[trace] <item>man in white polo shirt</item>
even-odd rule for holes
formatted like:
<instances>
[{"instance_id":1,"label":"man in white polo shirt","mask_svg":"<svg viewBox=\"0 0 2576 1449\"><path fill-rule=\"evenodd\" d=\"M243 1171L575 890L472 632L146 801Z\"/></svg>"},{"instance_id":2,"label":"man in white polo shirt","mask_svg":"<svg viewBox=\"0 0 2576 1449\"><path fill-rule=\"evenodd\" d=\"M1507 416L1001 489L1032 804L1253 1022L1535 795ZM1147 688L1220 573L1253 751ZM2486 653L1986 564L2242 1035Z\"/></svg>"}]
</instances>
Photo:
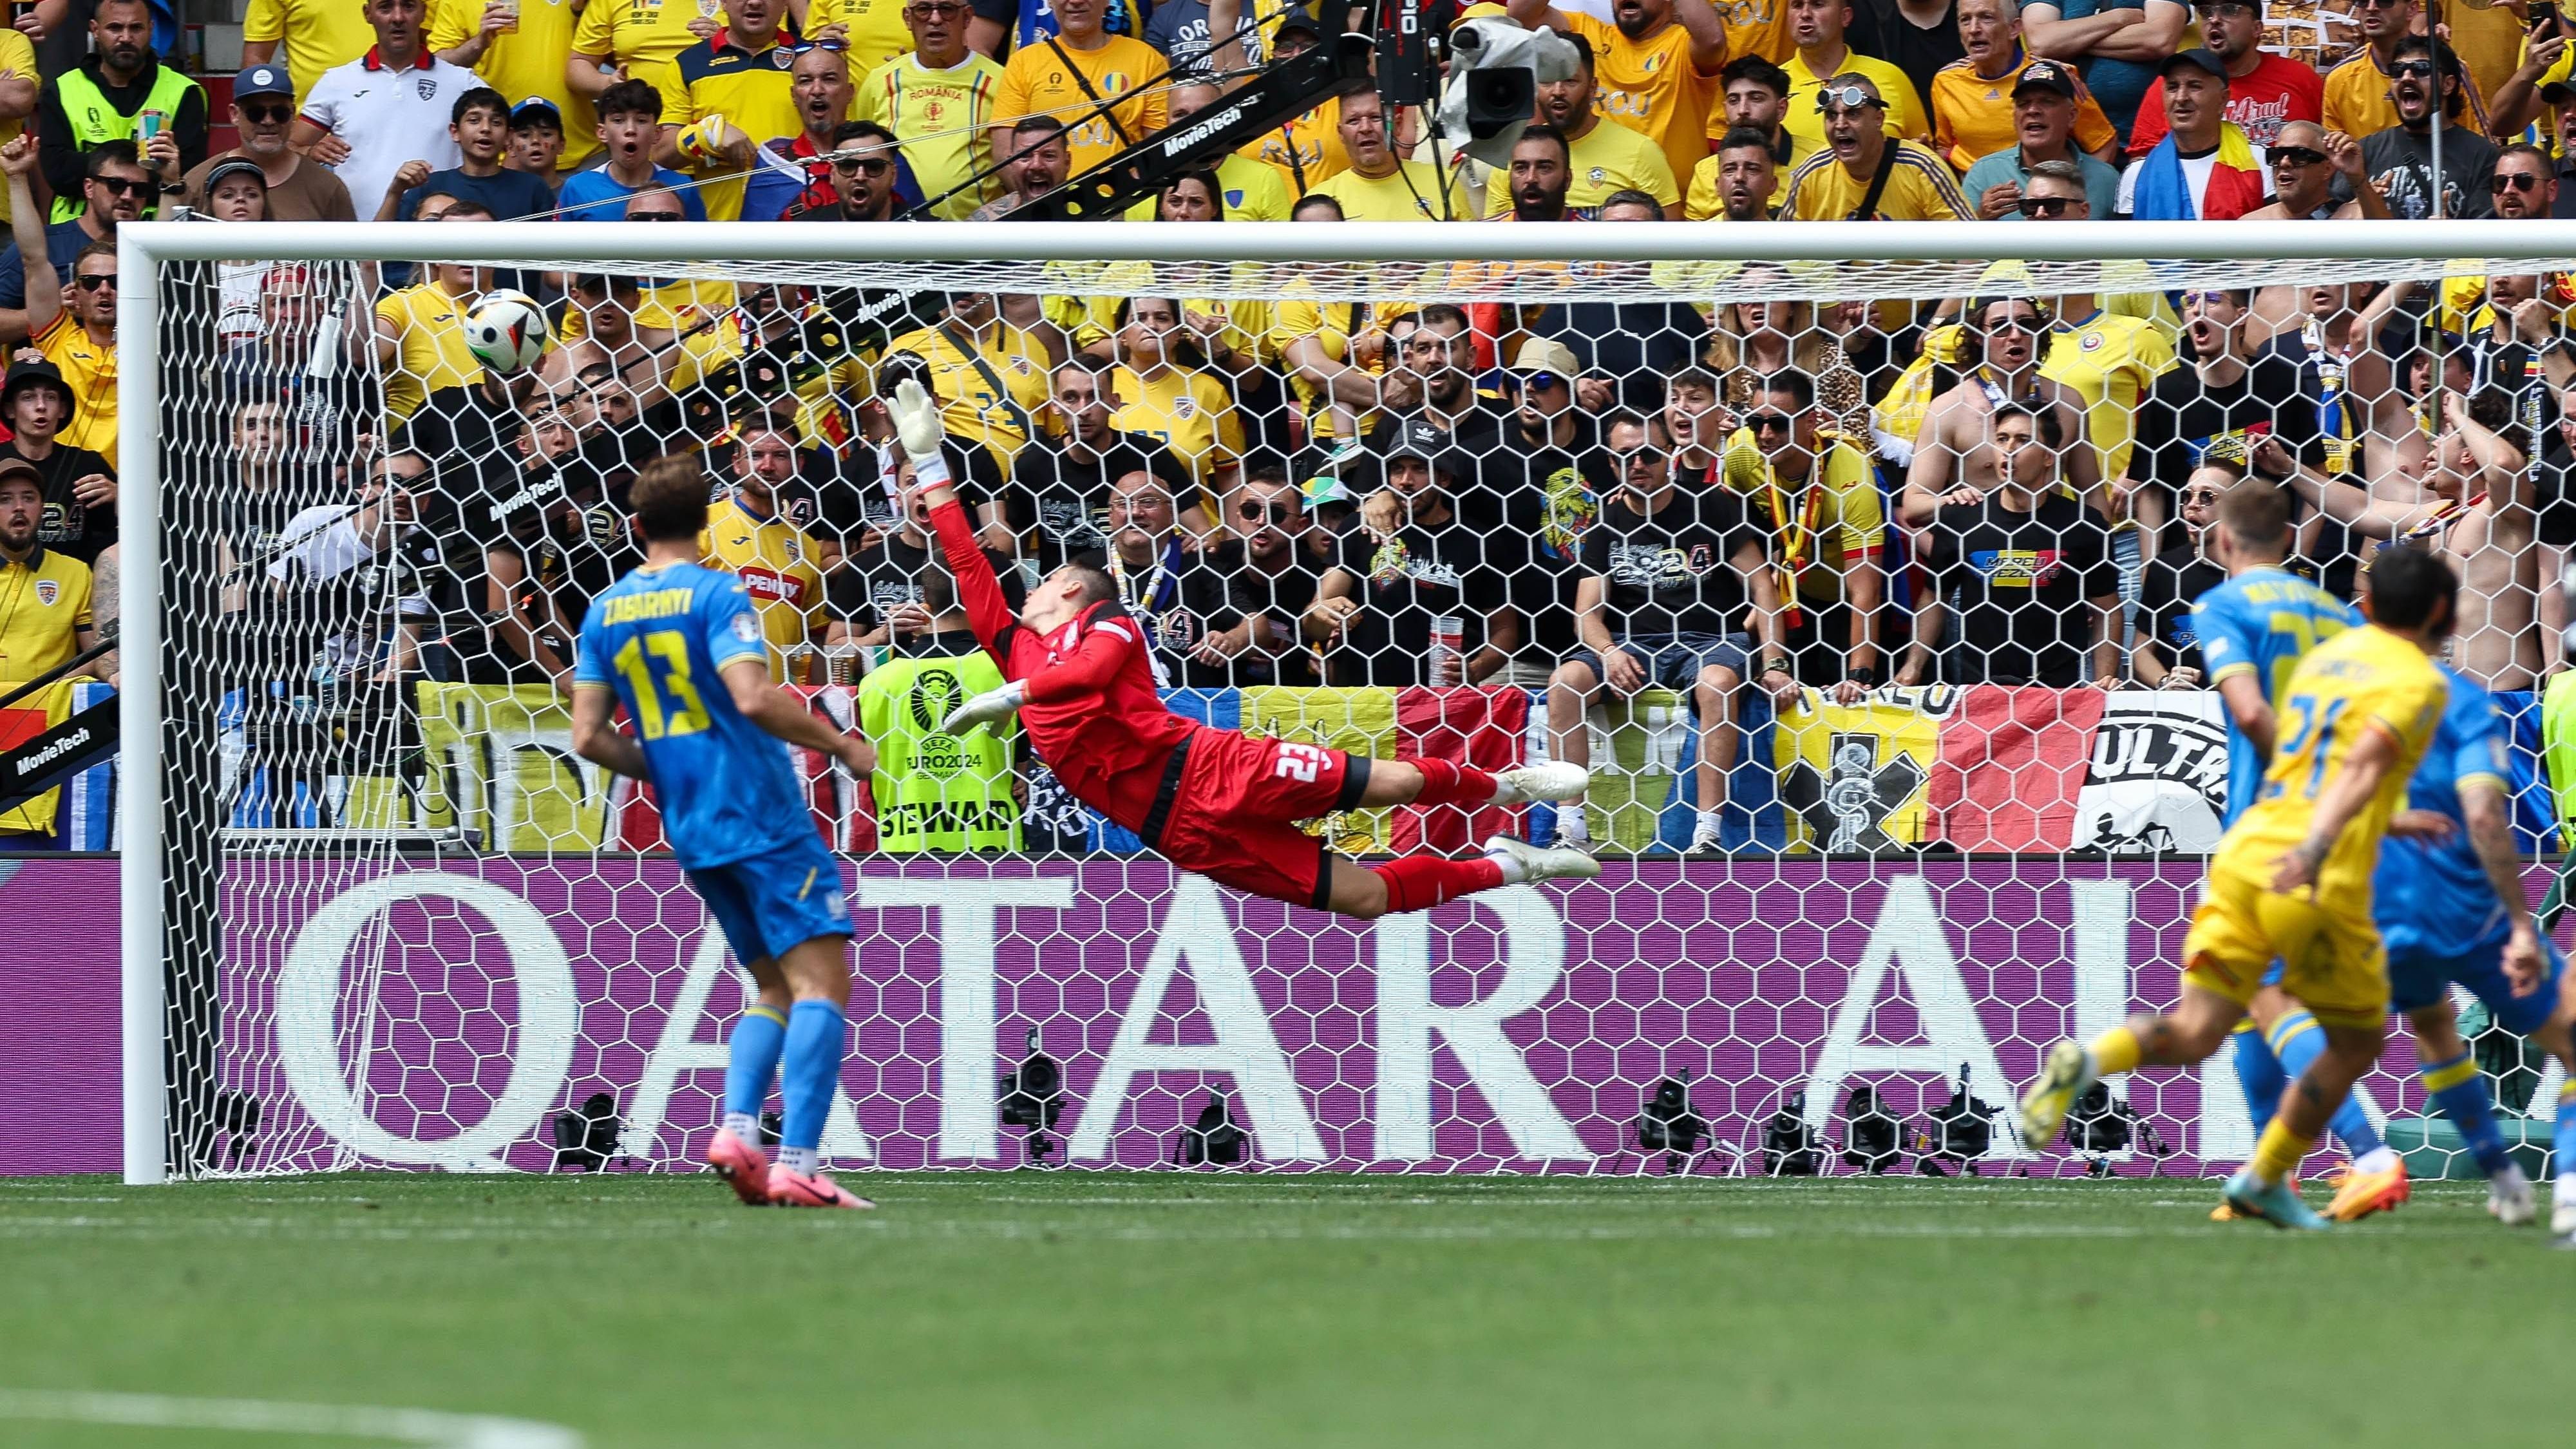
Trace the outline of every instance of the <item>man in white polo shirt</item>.
<instances>
[{"instance_id":1,"label":"man in white polo shirt","mask_svg":"<svg viewBox=\"0 0 2576 1449\"><path fill-rule=\"evenodd\" d=\"M450 129L454 101L482 83L470 68L439 61L425 43L426 0L365 0L363 12L378 41L364 56L323 73L306 98L289 145L332 170L345 185L359 217L374 217L404 164L422 159L433 171L457 166L463 158Z\"/></svg>"}]
</instances>

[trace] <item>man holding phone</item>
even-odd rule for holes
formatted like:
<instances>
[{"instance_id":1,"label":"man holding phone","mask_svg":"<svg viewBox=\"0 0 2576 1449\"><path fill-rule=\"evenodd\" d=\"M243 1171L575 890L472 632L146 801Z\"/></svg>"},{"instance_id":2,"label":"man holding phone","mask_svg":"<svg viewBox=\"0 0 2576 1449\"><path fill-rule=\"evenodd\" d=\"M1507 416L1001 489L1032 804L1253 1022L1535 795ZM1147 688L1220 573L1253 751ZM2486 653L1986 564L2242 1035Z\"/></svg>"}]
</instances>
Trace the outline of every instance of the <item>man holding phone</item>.
<instances>
[{"instance_id":1,"label":"man holding phone","mask_svg":"<svg viewBox=\"0 0 2576 1449\"><path fill-rule=\"evenodd\" d=\"M131 140L163 193L175 194L182 189L184 172L205 160L208 142L207 95L196 82L161 64L151 49L153 16L145 0L99 0L90 23L92 51L75 69L45 80L38 94L35 123L42 176L55 195L52 221L69 221L83 210L85 152L109 140Z\"/></svg>"}]
</instances>

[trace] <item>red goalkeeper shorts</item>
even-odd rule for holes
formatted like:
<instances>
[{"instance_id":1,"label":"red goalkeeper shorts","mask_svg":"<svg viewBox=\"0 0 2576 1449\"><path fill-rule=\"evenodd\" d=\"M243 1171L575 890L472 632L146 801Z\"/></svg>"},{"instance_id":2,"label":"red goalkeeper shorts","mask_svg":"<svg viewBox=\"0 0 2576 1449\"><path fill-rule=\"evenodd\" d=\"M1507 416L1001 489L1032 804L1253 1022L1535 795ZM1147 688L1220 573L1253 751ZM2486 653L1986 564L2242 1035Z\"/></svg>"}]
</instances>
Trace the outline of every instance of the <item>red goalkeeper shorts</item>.
<instances>
[{"instance_id":1,"label":"red goalkeeper shorts","mask_svg":"<svg viewBox=\"0 0 2576 1449\"><path fill-rule=\"evenodd\" d=\"M1330 889L1326 842L1291 823L1353 807L1366 784L1369 760L1317 745L1248 736L1235 731L1209 729L1192 734L1177 772L1168 772L1142 838L1176 865L1248 893L1322 910Z\"/></svg>"}]
</instances>

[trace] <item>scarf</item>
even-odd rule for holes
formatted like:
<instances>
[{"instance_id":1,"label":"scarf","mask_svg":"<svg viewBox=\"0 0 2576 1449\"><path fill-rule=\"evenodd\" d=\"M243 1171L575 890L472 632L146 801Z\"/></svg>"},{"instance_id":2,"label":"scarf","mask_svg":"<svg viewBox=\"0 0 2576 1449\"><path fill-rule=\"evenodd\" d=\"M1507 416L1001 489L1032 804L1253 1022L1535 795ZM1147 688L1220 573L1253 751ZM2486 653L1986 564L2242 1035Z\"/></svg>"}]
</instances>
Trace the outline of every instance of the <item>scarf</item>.
<instances>
[{"instance_id":1,"label":"scarf","mask_svg":"<svg viewBox=\"0 0 2576 1449\"><path fill-rule=\"evenodd\" d=\"M2200 205L2195 208L2175 136L2169 133L2142 161L2132 199L2132 218L2139 220L2237 219L2264 205L2263 180L2258 159L2243 129L2224 121L2211 175Z\"/></svg>"}]
</instances>

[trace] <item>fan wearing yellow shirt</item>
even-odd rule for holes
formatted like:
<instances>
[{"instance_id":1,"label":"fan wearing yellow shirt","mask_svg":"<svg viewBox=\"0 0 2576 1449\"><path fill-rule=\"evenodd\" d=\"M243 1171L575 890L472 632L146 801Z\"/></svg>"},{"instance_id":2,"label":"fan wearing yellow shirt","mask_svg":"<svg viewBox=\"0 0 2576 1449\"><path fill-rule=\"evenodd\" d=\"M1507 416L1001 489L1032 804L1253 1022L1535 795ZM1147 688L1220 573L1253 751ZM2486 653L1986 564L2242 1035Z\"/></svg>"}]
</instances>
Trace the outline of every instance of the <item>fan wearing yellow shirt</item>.
<instances>
[{"instance_id":1,"label":"fan wearing yellow shirt","mask_svg":"<svg viewBox=\"0 0 2576 1449\"><path fill-rule=\"evenodd\" d=\"M591 98L572 93L562 58L572 47L582 7L571 0L433 0L428 26L428 44L439 59L470 68L515 105L536 97L553 103L561 117L564 146L554 169L563 173L578 169L600 150Z\"/></svg>"},{"instance_id":2,"label":"fan wearing yellow shirt","mask_svg":"<svg viewBox=\"0 0 2576 1449\"><path fill-rule=\"evenodd\" d=\"M962 0L910 0L901 13L916 45L873 69L858 88L855 118L877 122L893 131L926 199L939 199L932 215L943 220L962 220L1003 193L1000 176L991 174L960 192L959 187L993 166L992 122L1004 71L997 62L966 47L965 36L970 7Z\"/></svg>"},{"instance_id":3,"label":"fan wearing yellow shirt","mask_svg":"<svg viewBox=\"0 0 2576 1449\"><path fill-rule=\"evenodd\" d=\"M246 68L273 62L282 42L286 52L285 67L295 86L294 104L300 114L305 98L323 73L363 56L377 40L361 6L349 0L251 0L242 20L241 65Z\"/></svg>"},{"instance_id":4,"label":"fan wearing yellow shirt","mask_svg":"<svg viewBox=\"0 0 2576 1449\"><path fill-rule=\"evenodd\" d=\"M1541 83L1537 88L1536 119L1562 131L1568 145L1570 181L1564 201L1569 208L1588 214L1615 192L1632 189L1652 196L1663 206L1666 220L1678 220L1682 217L1681 196L1675 172L1661 149L1633 129L1604 121L1596 108L1596 70L1589 42L1580 33L1568 36L1580 59L1576 75L1568 80ZM1509 186L1488 186L1486 217L1510 215L1513 206Z\"/></svg>"},{"instance_id":5,"label":"fan wearing yellow shirt","mask_svg":"<svg viewBox=\"0 0 2576 1449\"><path fill-rule=\"evenodd\" d=\"M1737 56L1724 69L1720 110L1711 112L1709 140L1711 155L1697 163L1685 180L1685 220L1709 220L1726 213L1722 193L1723 152L1742 141L1739 131L1760 136L1773 179L1764 204L1784 192L1797 160L1793 139L1781 123L1789 87L1788 75L1776 65L1758 56Z\"/></svg>"},{"instance_id":6,"label":"fan wearing yellow shirt","mask_svg":"<svg viewBox=\"0 0 2576 1449\"><path fill-rule=\"evenodd\" d=\"M2084 1044L2060 1041L2020 1106L2021 1141L2035 1151L2053 1142L2072 1102L2099 1078L2147 1066L2186 1067L2207 1059L2225 1042L2276 960L2282 989L2308 1009L2326 1033L2326 1051L2301 1074L2244 1169L2225 1186L2224 1198L2239 1216L2312 1231L2328 1226L2286 1182L2360 1075L2378 1061L2390 999L2385 947L2372 918L2372 880L2379 849L2446 706L2448 686L2432 661L2453 629L2459 584L2450 567L2431 554L2402 546L2378 553L2367 575L2369 623L2318 645L2300 660L2278 704L2277 741L2256 802L2222 837L2184 944L2182 998L2171 1014L2137 1016Z\"/></svg>"},{"instance_id":7,"label":"fan wearing yellow shirt","mask_svg":"<svg viewBox=\"0 0 2576 1449\"><path fill-rule=\"evenodd\" d=\"M1791 84L1782 119L1792 138L1794 151L1803 159L1828 143L1820 97L1827 85L1854 76L1868 80L1885 113L1885 131L1889 136L1924 143L1930 139L1929 120L1917 91L1902 69L1888 62L1853 52L1844 41L1851 14L1848 0L1783 0L1788 9L1789 31L1797 49L1781 65Z\"/></svg>"},{"instance_id":8,"label":"fan wearing yellow shirt","mask_svg":"<svg viewBox=\"0 0 2576 1449\"><path fill-rule=\"evenodd\" d=\"M824 623L822 578L812 561L815 543L782 516L774 486L757 471L748 467L737 470L737 481L726 497L710 505L698 549L708 565L740 575L758 613L767 643L773 681L786 682L785 652L821 643Z\"/></svg>"},{"instance_id":9,"label":"fan wearing yellow shirt","mask_svg":"<svg viewBox=\"0 0 2576 1449\"><path fill-rule=\"evenodd\" d=\"M1337 204L1345 221L1450 221L1470 218L1465 199L1455 180L1428 163L1401 160L1390 147L1383 101L1370 80L1353 81L1338 98L1338 125L1341 142L1350 159L1350 168L1312 187L1306 196L1329 198Z\"/></svg>"},{"instance_id":10,"label":"fan wearing yellow shirt","mask_svg":"<svg viewBox=\"0 0 2576 1449\"><path fill-rule=\"evenodd\" d=\"M98 453L113 467L118 459L119 377L116 312L119 259L114 240L91 241L80 249L71 265L68 308L63 302L66 288L56 282L54 269L41 258L42 213L31 205L11 219L28 262L26 270L29 345L57 367L74 398L73 420L57 433L57 443ZM11 175L12 189L24 187L23 175ZM30 239L39 241L35 249L23 249Z\"/></svg>"},{"instance_id":11,"label":"fan wearing yellow shirt","mask_svg":"<svg viewBox=\"0 0 2576 1449\"><path fill-rule=\"evenodd\" d=\"M791 69L802 42L785 26L786 0L725 0L726 25L680 52L665 71L663 120L654 158L658 164L690 172L702 183L700 192L709 221L739 220L757 145L768 138L803 134L806 122L796 102Z\"/></svg>"},{"instance_id":12,"label":"fan wearing yellow shirt","mask_svg":"<svg viewBox=\"0 0 2576 1449\"><path fill-rule=\"evenodd\" d=\"M1729 437L1721 458L1724 483L1746 498L1750 516L1769 529L1768 552L1785 612L1779 638L1801 683L1829 690L1836 703L1854 704L1883 678L1877 619L1885 593L1886 518L1873 467L1865 453L1824 431L1832 417L1818 407L1814 377L1792 367L1765 378L1746 423ZM1696 370L1673 379L1670 410L1716 396ZM1704 384L1685 395L1686 381Z\"/></svg>"},{"instance_id":13,"label":"fan wearing yellow shirt","mask_svg":"<svg viewBox=\"0 0 2576 1449\"><path fill-rule=\"evenodd\" d=\"M1034 335L1015 331L1001 318L995 293L962 291L949 294L947 309L937 324L900 335L888 341L877 379L877 395L890 397L898 374L909 369L902 356L918 359L917 375L939 403L949 439L983 444L1006 470L1019 449L1028 442L1031 412L1047 400L1049 371L1043 351L1033 353Z\"/></svg>"},{"instance_id":14,"label":"fan wearing yellow shirt","mask_svg":"<svg viewBox=\"0 0 2576 1449\"><path fill-rule=\"evenodd\" d=\"M809 44L829 45L837 42L846 53L852 75L864 77L903 54L917 50L920 43L912 11L921 7L922 0L809 0L795 27ZM961 49L965 42L966 18L961 12L951 23ZM971 7L957 5L962 13Z\"/></svg>"},{"instance_id":15,"label":"fan wearing yellow shirt","mask_svg":"<svg viewBox=\"0 0 2576 1449\"><path fill-rule=\"evenodd\" d=\"M1112 390L1122 403L1110 420L1119 430L1155 438L1186 464L1209 498L1224 498L1236 483L1246 442L1242 426L1226 387L1200 364L1202 355L1184 324L1175 298L1137 297L1121 301L1116 314L1121 365L1112 376Z\"/></svg>"},{"instance_id":16,"label":"fan wearing yellow shirt","mask_svg":"<svg viewBox=\"0 0 2576 1449\"><path fill-rule=\"evenodd\" d=\"M1589 43L1597 78L1593 105L1601 116L1639 133L1662 150L1674 177L1686 176L1708 150L1706 130L1732 40L1710 0L1615 0L1613 23L1553 8L1544 0L1512 0L1509 9L1512 20L1531 29L1543 24Z\"/></svg>"},{"instance_id":17,"label":"fan wearing yellow shirt","mask_svg":"<svg viewBox=\"0 0 2576 1449\"><path fill-rule=\"evenodd\" d=\"M2023 45L2013 0L1957 0L1958 26L1967 55L1943 67L1932 79L1930 100L1934 130L1933 147L1962 175L1979 159L2022 143L2015 110L2022 77L2036 59ZM2076 80L2072 145L2106 164L2119 165L2118 136L2097 100ZM2073 72L2050 64L2045 73L2073 81Z\"/></svg>"},{"instance_id":18,"label":"fan wearing yellow shirt","mask_svg":"<svg viewBox=\"0 0 2576 1449\"><path fill-rule=\"evenodd\" d=\"M1780 214L1790 220L1967 220L1973 215L1953 172L1929 147L1888 134L1888 108L1871 78L1856 73L1839 75L1815 93L1815 104L1824 126L1825 147L1793 171ZM1890 174L1868 216L1856 216L1893 147Z\"/></svg>"},{"instance_id":19,"label":"fan wearing yellow shirt","mask_svg":"<svg viewBox=\"0 0 2576 1449\"><path fill-rule=\"evenodd\" d=\"M2100 458L2100 477L2125 477L2134 442L2137 410L2156 378L2176 363L2170 336L2151 319L2119 313L2104 305L2102 299L2090 293L2065 295L2057 299L2057 318L2039 375L2073 389L2084 401L2086 435Z\"/></svg>"},{"instance_id":20,"label":"fan wearing yellow shirt","mask_svg":"<svg viewBox=\"0 0 2576 1449\"><path fill-rule=\"evenodd\" d=\"M670 85L664 73L671 61L701 38L691 27L701 17L697 0L592 0L582 8L565 66L565 84L571 93L594 103L603 91L622 80L644 81L661 88Z\"/></svg>"},{"instance_id":21,"label":"fan wearing yellow shirt","mask_svg":"<svg viewBox=\"0 0 2576 1449\"><path fill-rule=\"evenodd\" d=\"M484 374L484 366L466 343L465 314L483 288L484 274L472 266L430 262L419 267L426 280L383 297L376 305L376 350L385 381L386 411L396 420L409 419L430 393L470 383ZM439 220L489 221L489 212L472 203L458 203Z\"/></svg>"},{"instance_id":22,"label":"fan wearing yellow shirt","mask_svg":"<svg viewBox=\"0 0 2576 1449\"><path fill-rule=\"evenodd\" d=\"M1035 115L1050 115L1066 124L1074 177L1167 125L1168 114L1164 91L1153 84L1169 67L1162 56L1140 40L1108 33L1103 24L1108 0L1054 0L1059 34L1017 47L1005 68L994 119L997 129ZM997 133L993 144L1006 146L1009 137Z\"/></svg>"},{"instance_id":23,"label":"fan wearing yellow shirt","mask_svg":"<svg viewBox=\"0 0 2576 1449\"><path fill-rule=\"evenodd\" d=\"M1276 169L1239 151L1223 155L1213 166L1221 215L1215 219L1227 221L1289 221L1293 197ZM1180 133L1194 117L1220 102L1223 93L1212 82L1193 80L1172 84L1167 95L1169 118L1166 134ZM1126 214L1128 221L1157 220L1163 210L1158 197L1137 202Z\"/></svg>"},{"instance_id":24,"label":"fan wearing yellow shirt","mask_svg":"<svg viewBox=\"0 0 2576 1449\"><path fill-rule=\"evenodd\" d=\"M2325 72L2321 120L2326 129L2361 139L2401 124L2392 92L2397 47L2418 33L2423 17L2416 0L2384 0L2378 4L2354 7L2350 13L2365 42L2363 48ZM2471 72L2472 83L2465 86L2469 130L2483 138L2490 130L2486 97L2497 90Z\"/></svg>"}]
</instances>

